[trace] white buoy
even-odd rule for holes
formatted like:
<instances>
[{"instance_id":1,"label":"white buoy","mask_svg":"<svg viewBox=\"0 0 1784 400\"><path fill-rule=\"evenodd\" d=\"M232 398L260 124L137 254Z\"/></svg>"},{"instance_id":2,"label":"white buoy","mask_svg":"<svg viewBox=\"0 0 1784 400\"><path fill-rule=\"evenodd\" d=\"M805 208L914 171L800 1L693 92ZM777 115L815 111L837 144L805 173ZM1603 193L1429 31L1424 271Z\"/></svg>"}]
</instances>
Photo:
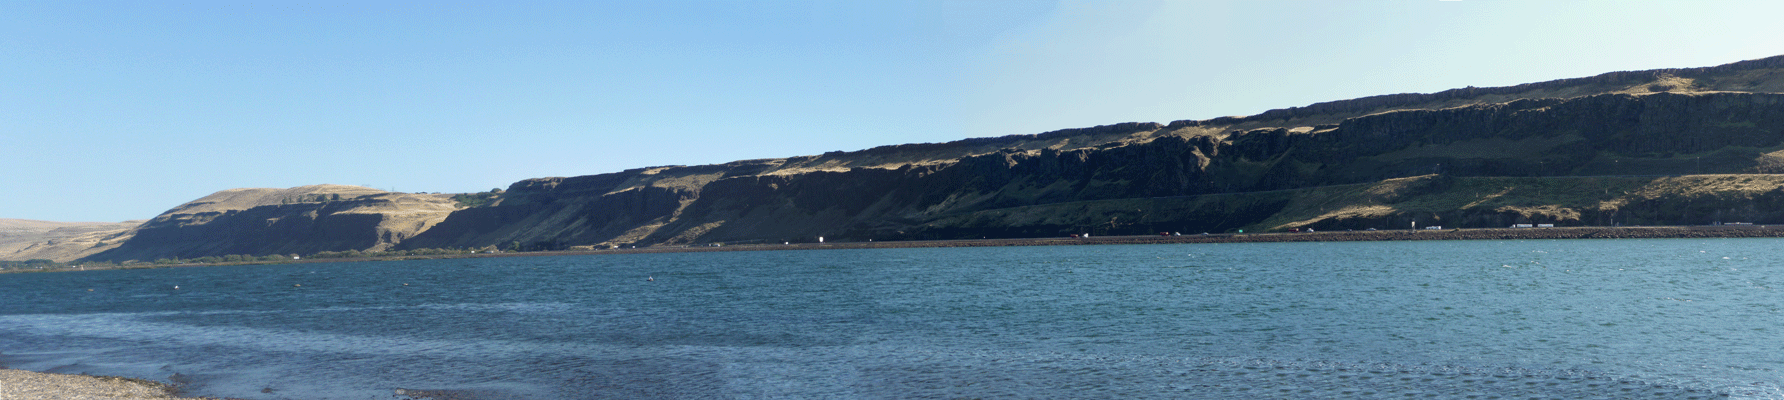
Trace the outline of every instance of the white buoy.
<instances>
[{"instance_id":1,"label":"white buoy","mask_svg":"<svg viewBox=\"0 0 1784 400\"><path fill-rule=\"evenodd\" d=\"M172 287L174 290L178 290L181 288L177 285L176 285Z\"/></svg>"}]
</instances>

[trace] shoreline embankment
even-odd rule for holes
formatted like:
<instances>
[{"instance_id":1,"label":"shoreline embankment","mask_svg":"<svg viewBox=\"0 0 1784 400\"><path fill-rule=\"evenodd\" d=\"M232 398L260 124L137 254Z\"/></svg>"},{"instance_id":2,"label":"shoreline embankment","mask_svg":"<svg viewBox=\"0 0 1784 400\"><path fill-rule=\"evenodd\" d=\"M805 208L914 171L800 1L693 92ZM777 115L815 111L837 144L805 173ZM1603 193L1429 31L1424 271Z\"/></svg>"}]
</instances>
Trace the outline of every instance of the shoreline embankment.
<instances>
[{"instance_id":1,"label":"shoreline embankment","mask_svg":"<svg viewBox=\"0 0 1784 400\"><path fill-rule=\"evenodd\" d=\"M1524 228L1410 229L1366 231L1354 231L1191 234L1072 237L881 241L836 241L821 243L754 244L715 246L688 245L588 250L541 251L382 257L305 259L287 261L202 264L128 264L105 268L65 268L49 270L13 270L0 272L51 272L194 267L234 265L263 265L444 259L707 252L862 249L1042 246L1208 243L1331 242L1441 240L1543 240L1566 239L1700 239L1723 238L1784 238L1784 225L1709 225L1701 226L1578 227Z\"/></svg>"}]
</instances>

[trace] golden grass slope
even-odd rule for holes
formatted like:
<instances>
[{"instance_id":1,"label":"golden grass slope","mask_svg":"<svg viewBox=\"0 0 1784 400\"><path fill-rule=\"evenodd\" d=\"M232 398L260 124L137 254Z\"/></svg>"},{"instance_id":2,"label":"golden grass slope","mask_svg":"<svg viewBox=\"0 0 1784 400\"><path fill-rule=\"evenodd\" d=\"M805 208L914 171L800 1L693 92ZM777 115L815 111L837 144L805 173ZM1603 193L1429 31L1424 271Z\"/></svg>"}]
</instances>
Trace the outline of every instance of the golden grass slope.
<instances>
[{"instance_id":1,"label":"golden grass slope","mask_svg":"<svg viewBox=\"0 0 1784 400\"><path fill-rule=\"evenodd\" d=\"M94 222L58 222L11 219L0 219L0 260L17 261L36 259L47 259L59 261L67 261L114 247L121 242L124 233L145 221L139 220L112 223Z\"/></svg>"},{"instance_id":2,"label":"golden grass slope","mask_svg":"<svg viewBox=\"0 0 1784 400\"><path fill-rule=\"evenodd\" d=\"M260 188L240 188L223 190L186 203L164 212L162 216L177 214L197 214L209 212L222 212L234 210L242 210L261 206L349 199L367 195L390 193L380 190L357 186L324 184L294 187L286 189Z\"/></svg>"}]
</instances>

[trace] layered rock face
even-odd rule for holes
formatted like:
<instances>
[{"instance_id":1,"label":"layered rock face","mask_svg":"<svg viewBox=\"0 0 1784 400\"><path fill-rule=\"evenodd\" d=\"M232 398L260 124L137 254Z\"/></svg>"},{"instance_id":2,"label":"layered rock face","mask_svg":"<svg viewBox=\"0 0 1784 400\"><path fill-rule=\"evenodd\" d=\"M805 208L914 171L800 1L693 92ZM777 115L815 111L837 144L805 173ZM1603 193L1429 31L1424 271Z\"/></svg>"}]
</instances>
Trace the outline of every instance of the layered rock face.
<instances>
[{"instance_id":1,"label":"layered rock face","mask_svg":"<svg viewBox=\"0 0 1784 400\"><path fill-rule=\"evenodd\" d=\"M1367 183L1421 175L1452 177L1539 177L1773 173L1779 170L1777 151L1784 147L1784 94L1714 92L1606 94L1563 99L1531 99L1430 110L1403 110L1348 118L1331 125L1260 128L1211 132L1203 125L1129 124L1092 129L1107 140L1090 147L1073 147L1061 140L1033 149L1011 146L952 159L918 159L895 166L857 161L871 154L896 153L896 148L719 166L665 167L594 176L523 181L511 187L512 201L496 207L461 211L436 228L402 244L406 247L471 246L518 242L529 248L562 248L579 245L648 245L716 242L807 241L823 235L844 240L1040 236L1082 232L1136 234L1157 231L1225 231L1267 222L1286 210L1294 196L1248 194ZM1415 217L1389 214L1295 221L1258 227L1380 225ZM1530 218L1567 219L1561 214L1474 210L1448 217L1492 224ZM1666 215L1658 210L1641 219L1648 223L1705 223L1700 215ZM1034 218L971 218L991 212L1034 212ZM1148 203L1131 212L1110 208L1141 199ZM1063 134L1042 134L1028 140L1045 142ZM1246 193L1215 200L1203 196ZM1662 196L1636 202L1669 202ZM1078 207L1037 207L1068 203Z\"/></svg>"},{"instance_id":2,"label":"layered rock face","mask_svg":"<svg viewBox=\"0 0 1784 400\"><path fill-rule=\"evenodd\" d=\"M458 208L449 196L386 192L362 187L335 185L315 185L286 189L230 189L181 205L135 228L121 245L85 258L91 260L118 261L232 255L310 254L323 251L374 250L386 248L433 226Z\"/></svg>"},{"instance_id":3,"label":"layered rock face","mask_svg":"<svg viewBox=\"0 0 1784 400\"><path fill-rule=\"evenodd\" d=\"M1038 134L880 147L867 150L713 165L652 167L588 176L530 179L515 183L490 206L457 209L442 197L355 192L323 198L310 191L222 193L175 209L133 231L135 236L100 256L117 259L234 254L276 254L339 250L499 247L529 249L800 241L929 239L1252 230L1402 228L1421 221L1449 226L1500 227L1513 223L1612 224L1699 224L1724 221L1784 223L1784 182L1771 175L1784 169L1784 56L1714 67L1627 72L1498 88L1465 88L1430 94L1385 95L1201 121L1119 124Z\"/></svg>"}]
</instances>

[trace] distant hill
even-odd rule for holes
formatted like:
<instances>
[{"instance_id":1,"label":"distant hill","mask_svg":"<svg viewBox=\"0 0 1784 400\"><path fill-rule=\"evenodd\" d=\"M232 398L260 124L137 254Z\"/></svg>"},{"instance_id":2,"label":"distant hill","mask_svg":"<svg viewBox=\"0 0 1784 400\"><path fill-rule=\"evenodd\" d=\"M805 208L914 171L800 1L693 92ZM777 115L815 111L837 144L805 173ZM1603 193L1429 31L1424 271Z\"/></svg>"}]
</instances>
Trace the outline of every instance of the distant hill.
<instances>
[{"instance_id":1,"label":"distant hill","mask_svg":"<svg viewBox=\"0 0 1784 400\"><path fill-rule=\"evenodd\" d=\"M88 258L115 260L234 254L278 254L328 250L481 247L539 249L797 241L923 239L1062 236L1069 233L1120 234L1281 230L1290 228L1347 229L1403 227L1414 221L1459 227L1502 227L1514 223L1581 225L1741 222L1784 223L1784 161L1784 56L1711 67L1631 71L1505 87L1456 89L1435 93L1373 96L1208 120L1117 124L1036 134L878 147L866 150L696 166L661 166L588 176L527 179L468 203L445 196L363 193L337 188L342 198L310 189L227 191L189 203L144 224L118 247Z\"/></svg>"},{"instance_id":2,"label":"distant hill","mask_svg":"<svg viewBox=\"0 0 1784 400\"><path fill-rule=\"evenodd\" d=\"M99 222L62 222L14 219L8 219L0 218L0 233L6 233L50 231L62 228L71 228L110 225L117 223Z\"/></svg>"},{"instance_id":3,"label":"distant hill","mask_svg":"<svg viewBox=\"0 0 1784 400\"><path fill-rule=\"evenodd\" d=\"M58 222L12 219L0 219L0 260L21 261L35 259L66 261L88 256L115 246L123 241L116 236L144 222L140 220L113 223L99 222Z\"/></svg>"}]
</instances>

